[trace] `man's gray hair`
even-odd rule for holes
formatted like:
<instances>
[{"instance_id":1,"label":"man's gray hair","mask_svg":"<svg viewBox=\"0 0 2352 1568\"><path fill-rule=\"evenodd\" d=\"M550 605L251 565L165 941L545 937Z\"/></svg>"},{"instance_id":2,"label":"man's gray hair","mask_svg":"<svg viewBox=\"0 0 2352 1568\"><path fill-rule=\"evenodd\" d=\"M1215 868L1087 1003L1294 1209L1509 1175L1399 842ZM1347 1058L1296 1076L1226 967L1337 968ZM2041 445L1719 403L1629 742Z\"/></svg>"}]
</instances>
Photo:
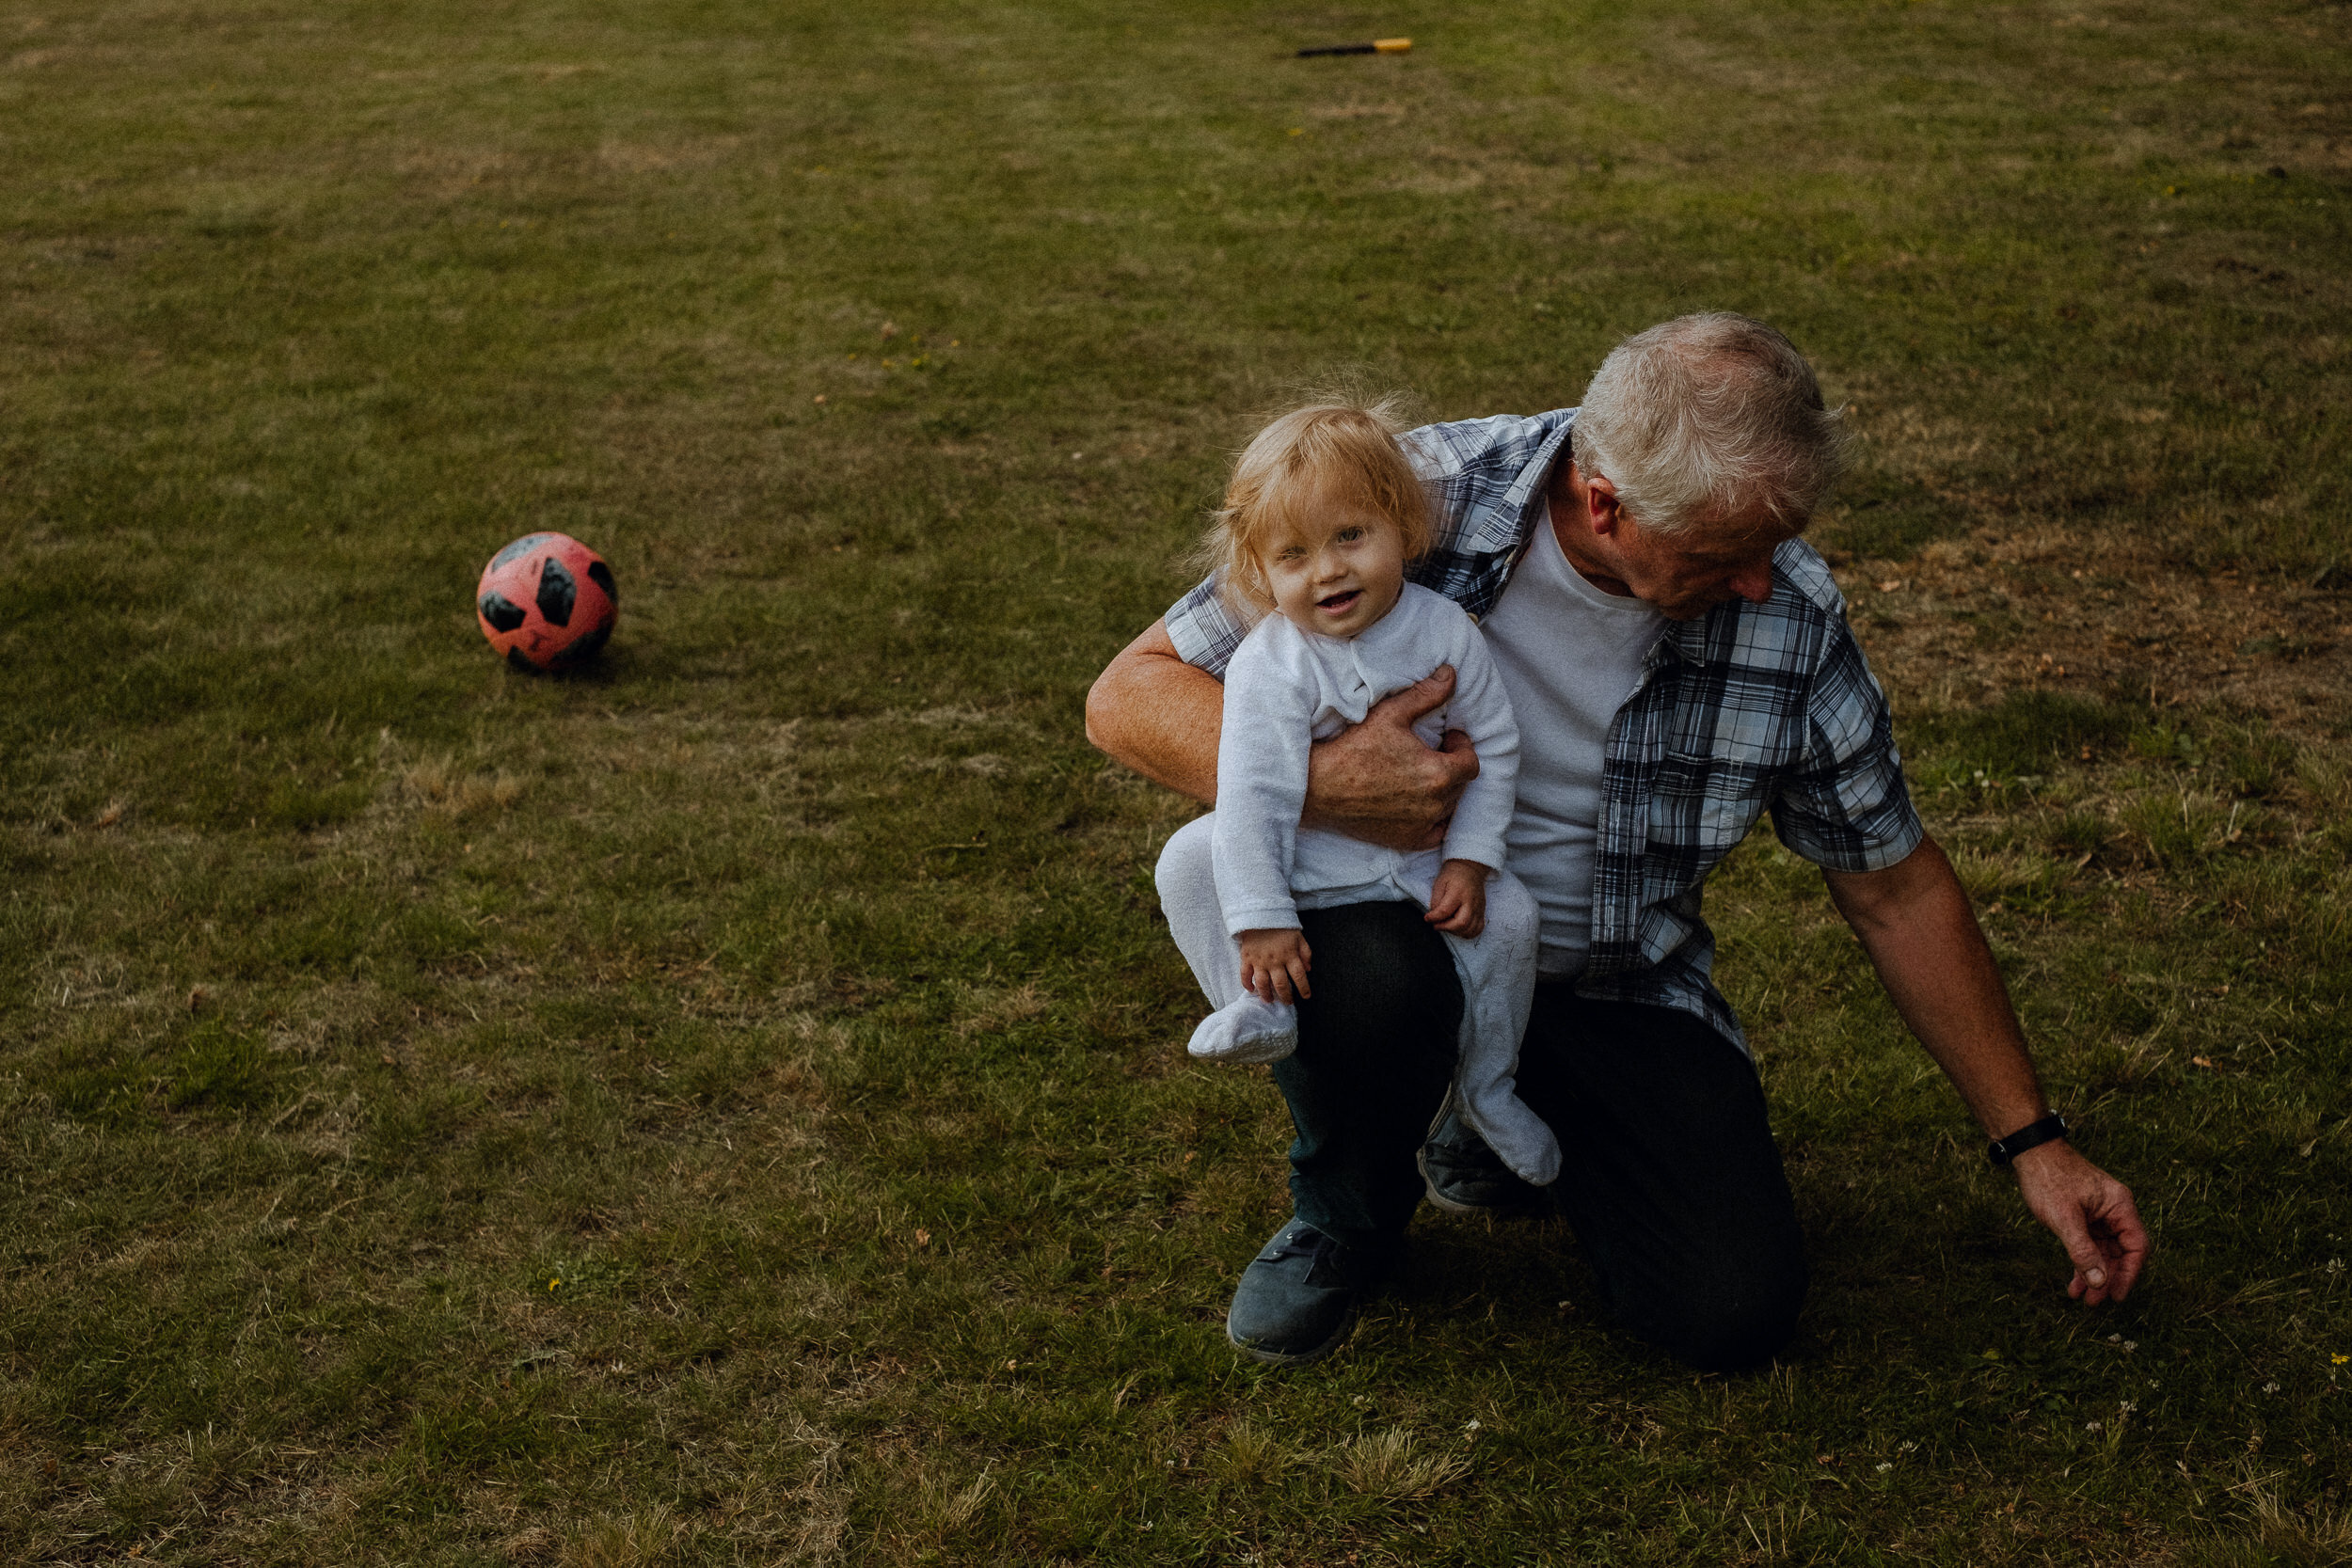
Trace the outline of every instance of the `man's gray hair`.
<instances>
[{"instance_id":1,"label":"man's gray hair","mask_svg":"<svg viewBox=\"0 0 2352 1568\"><path fill-rule=\"evenodd\" d=\"M1673 534L1699 523L1762 515L1784 528L1803 529L1845 467L1847 439L1840 411L1827 410L1812 368L1785 335L1761 322L1733 312L1711 312L1666 321L1621 342L1607 357L1587 388L1571 435L1576 460L1585 478L1608 477L1621 504L1642 527Z\"/></svg>"}]
</instances>

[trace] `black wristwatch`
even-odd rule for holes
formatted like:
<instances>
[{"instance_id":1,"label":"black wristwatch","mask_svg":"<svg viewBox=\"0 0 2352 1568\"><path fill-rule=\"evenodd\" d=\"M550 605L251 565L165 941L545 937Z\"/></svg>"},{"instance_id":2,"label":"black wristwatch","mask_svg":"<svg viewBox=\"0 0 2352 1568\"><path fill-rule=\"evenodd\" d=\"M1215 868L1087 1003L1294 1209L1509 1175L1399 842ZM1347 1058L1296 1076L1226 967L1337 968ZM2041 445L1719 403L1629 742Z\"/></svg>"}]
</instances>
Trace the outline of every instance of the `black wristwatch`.
<instances>
[{"instance_id":1,"label":"black wristwatch","mask_svg":"<svg viewBox=\"0 0 2352 1568\"><path fill-rule=\"evenodd\" d=\"M1988 1153L1991 1164L1996 1167L2006 1167L2018 1155L2047 1143L2068 1137L2068 1126L2062 1116L2053 1112L2023 1128L1991 1143Z\"/></svg>"}]
</instances>

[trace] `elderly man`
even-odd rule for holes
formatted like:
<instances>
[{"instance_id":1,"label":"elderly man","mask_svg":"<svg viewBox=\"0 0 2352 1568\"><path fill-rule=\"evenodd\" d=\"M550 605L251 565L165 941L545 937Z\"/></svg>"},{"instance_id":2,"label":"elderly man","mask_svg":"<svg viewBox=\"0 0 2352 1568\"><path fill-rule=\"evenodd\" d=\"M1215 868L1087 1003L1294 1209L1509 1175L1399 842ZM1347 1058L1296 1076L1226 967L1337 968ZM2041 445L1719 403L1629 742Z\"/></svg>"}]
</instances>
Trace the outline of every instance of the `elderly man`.
<instances>
[{"instance_id":1,"label":"elderly man","mask_svg":"<svg viewBox=\"0 0 2352 1568\"><path fill-rule=\"evenodd\" d=\"M1557 1132L1565 1160L1552 1195L1572 1224L1617 1323L1694 1366L1730 1370L1770 1357L1791 1335L1807 1279L1794 1208L1740 1026L1712 981L1713 939L1700 913L1704 879L1768 809L1784 844L1818 864L1904 1020L1949 1078L2074 1266L2069 1293L2091 1305L2127 1293L2149 1248L2129 1192L2071 1148L2040 1086L2015 1016L1963 890L1910 804L1882 693L1848 627L1831 573L1799 535L1838 473L1842 434L1802 355L1776 330L1740 315L1712 314L1669 321L1612 352L1577 409L1423 427L1405 441L1440 508L1436 545L1412 574L1478 616L1517 712L1523 744L1509 863L1542 906L1540 979L1518 1073L1520 1096ZM1291 1154L1295 1213L1246 1270L1227 1321L1233 1343L1263 1361L1304 1362L1334 1348L1395 1257L1422 1196L1454 1212L1520 1207L1534 1196L1446 1115L1461 996L1445 947L1415 906L1396 903L1300 912L1315 967L1295 1054L1273 1069L1297 1130ZM1204 582L1116 657L1089 693L1089 736L1136 771L1207 803L1214 800L1223 667L1245 633ZM1460 735L1432 752L1408 728L1448 695L1443 670L1313 751L1306 819L1400 849L1434 846L1477 761ZM1159 876L1172 930L1198 972L1223 952L1200 822L1171 839Z\"/></svg>"}]
</instances>

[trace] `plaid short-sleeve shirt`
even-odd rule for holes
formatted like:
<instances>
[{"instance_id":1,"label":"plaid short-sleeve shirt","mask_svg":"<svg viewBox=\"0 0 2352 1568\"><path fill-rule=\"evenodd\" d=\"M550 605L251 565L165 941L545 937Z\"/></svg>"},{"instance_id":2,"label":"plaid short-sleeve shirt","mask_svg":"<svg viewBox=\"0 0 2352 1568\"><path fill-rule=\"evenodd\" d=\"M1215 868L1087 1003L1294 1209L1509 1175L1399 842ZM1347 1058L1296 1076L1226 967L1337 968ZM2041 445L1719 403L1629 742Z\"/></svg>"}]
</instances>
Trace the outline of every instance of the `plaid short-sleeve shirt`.
<instances>
[{"instance_id":1,"label":"plaid short-sleeve shirt","mask_svg":"<svg viewBox=\"0 0 2352 1568\"><path fill-rule=\"evenodd\" d=\"M1587 964L1577 989L1590 998L1667 1006L1697 1015L1743 1050L1747 1043L1735 1015L1711 980L1715 941L1700 911L1705 879L1769 809L1781 842L1823 868L1855 873L1902 862L1926 836L1907 793L1885 700L1846 623L1843 599L1822 558L1800 539L1775 551L1772 594L1762 605L1733 598L1694 622L1669 623L1648 655L1639 686L1616 714L1606 743ZM1568 451L1575 410L1426 426L1405 436L1406 448L1438 504L1437 541L1407 575L1482 616L1497 604L1534 529L1545 521L1545 482ZM1248 629L1226 606L1210 580L1198 585L1167 612L1167 631L1185 661L1218 675Z\"/></svg>"}]
</instances>

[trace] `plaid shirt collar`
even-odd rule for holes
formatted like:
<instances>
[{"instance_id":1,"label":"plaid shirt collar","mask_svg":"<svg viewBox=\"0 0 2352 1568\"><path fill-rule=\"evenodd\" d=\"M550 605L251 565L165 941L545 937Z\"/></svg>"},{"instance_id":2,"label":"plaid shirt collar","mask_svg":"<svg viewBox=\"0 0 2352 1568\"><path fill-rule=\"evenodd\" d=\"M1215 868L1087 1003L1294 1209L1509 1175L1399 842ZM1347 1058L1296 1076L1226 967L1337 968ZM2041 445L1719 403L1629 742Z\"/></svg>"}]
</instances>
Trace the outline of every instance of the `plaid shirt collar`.
<instances>
[{"instance_id":1,"label":"plaid shirt collar","mask_svg":"<svg viewBox=\"0 0 2352 1568\"><path fill-rule=\"evenodd\" d=\"M1417 469L1438 494L1439 521L1430 550L1416 565L1415 579L1453 597L1476 618L1490 613L1544 516L1548 482L1558 462L1572 453L1571 433L1576 410L1566 409L1531 417L1506 417L1422 427L1405 438Z\"/></svg>"}]
</instances>

